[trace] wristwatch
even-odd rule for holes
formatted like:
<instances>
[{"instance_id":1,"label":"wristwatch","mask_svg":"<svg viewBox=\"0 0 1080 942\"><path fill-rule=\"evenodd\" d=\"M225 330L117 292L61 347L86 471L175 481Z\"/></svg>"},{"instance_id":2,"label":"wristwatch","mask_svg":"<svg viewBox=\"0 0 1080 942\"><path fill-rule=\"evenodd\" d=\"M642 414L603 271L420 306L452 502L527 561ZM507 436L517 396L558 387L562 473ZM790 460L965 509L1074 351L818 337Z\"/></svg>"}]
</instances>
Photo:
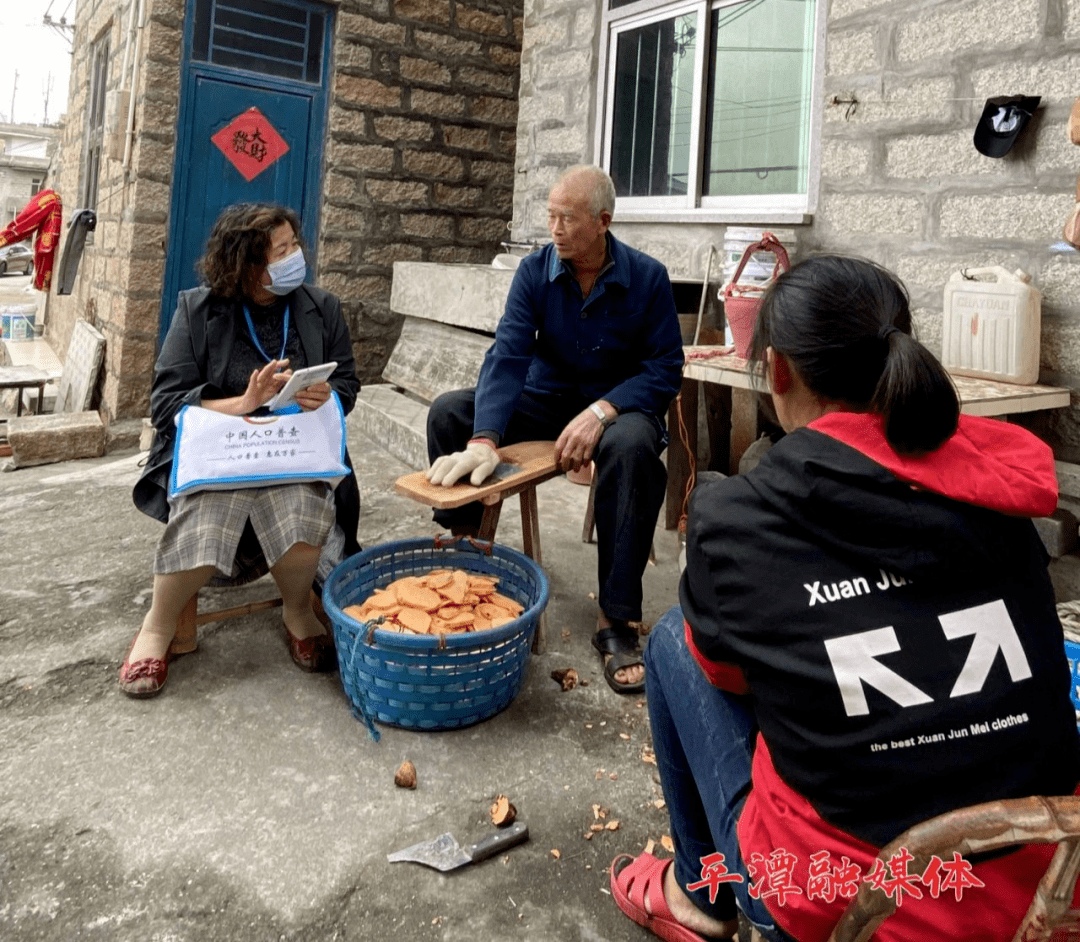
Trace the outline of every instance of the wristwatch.
<instances>
[{"instance_id":1,"label":"wristwatch","mask_svg":"<svg viewBox=\"0 0 1080 942\"><path fill-rule=\"evenodd\" d=\"M600 421L603 429L605 429L614 421L606 415L603 409L598 403L594 402L589 405L589 409L595 414Z\"/></svg>"}]
</instances>

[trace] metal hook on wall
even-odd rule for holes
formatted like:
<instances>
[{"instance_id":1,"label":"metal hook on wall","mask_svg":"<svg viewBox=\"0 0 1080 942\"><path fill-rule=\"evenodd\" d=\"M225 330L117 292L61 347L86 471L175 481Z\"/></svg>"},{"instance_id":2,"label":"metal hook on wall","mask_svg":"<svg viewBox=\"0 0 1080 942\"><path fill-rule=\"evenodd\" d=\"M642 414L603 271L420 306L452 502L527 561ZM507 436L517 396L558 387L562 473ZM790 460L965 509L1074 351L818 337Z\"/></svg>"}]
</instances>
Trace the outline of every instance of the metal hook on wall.
<instances>
[{"instance_id":1,"label":"metal hook on wall","mask_svg":"<svg viewBox=\"0 0 1080 942\"><path fill-rule=\"evenodd\" d=\"M829 104L836 106L845 106L844 119L849 120L856 112L859 102L853 93L850 98L844 99L835 94L829 101Z\"/></svg>"}]
</instances>

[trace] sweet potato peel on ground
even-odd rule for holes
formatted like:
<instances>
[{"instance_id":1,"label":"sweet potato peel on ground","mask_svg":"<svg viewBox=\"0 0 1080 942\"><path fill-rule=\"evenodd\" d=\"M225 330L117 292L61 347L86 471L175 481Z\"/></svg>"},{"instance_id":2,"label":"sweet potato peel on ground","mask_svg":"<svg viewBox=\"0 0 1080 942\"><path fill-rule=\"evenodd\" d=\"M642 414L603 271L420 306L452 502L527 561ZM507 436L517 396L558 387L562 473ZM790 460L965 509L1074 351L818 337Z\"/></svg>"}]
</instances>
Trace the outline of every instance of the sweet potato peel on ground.
<instances>
[{"instance_id":1,"label":"sweet potato peel on ground","mask_svg":"<svg viewBox=\"0 0 1080 942\"><path fill-rule=\"evenodd\" d=\"M382 618L379 628L402 633L442 635L486 630L508 623L522 614L524 607L514 600L496 591L497 577L471 575L463 570L435 570L423 576L405 576L376 591L362 603L345 607L344 613L362 623Z\"/></svg>"},{"instance_id":2,"label":"sweet potato peel on ground","mask_svg":"<svg viewBox=\"0 0 1080 942\"><path fill-rule=\"evenodd\" d=\"M500 828L508 826L513 823L516 819L517 810L505 795L498 795L491 806L490 813L491 823Z\"/></svg>"}]
</instances>

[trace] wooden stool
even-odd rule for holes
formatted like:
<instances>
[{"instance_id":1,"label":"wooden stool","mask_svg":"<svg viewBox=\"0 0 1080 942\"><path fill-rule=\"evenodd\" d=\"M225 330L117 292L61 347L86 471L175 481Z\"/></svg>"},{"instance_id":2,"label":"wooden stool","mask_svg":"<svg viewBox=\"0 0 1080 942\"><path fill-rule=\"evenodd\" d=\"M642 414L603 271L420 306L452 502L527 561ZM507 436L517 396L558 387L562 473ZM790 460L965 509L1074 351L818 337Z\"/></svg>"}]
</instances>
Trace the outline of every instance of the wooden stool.
<instances>
[{"instance_id":1,"label":"wooden stool","mask_svg":"<svg viewBox=\"0 0 1080 942\"><path fill-rule=\"evenodd\" d=\"M550 441L532 441L498 448L501 461L487 481L479 486L460 482L450 487L430 484L423 470L404 476L395 481L395 491L434 509L450 509L460 507L477 500L486 501L478 538L486 540L494 540L503 501L515 495L520 496L524 553L538 564L542 564L535 486L562 473L554 460L554 443ZM543 653L546 642L546 612L541 614L531 649L536 653Z\"/></svg>"},{"instance_id":2,"label":"wooden stool","mask_svg":"<svg viewBox=\"0 0 1080 942\"><path fill-rule=\"evenodd\" d=\"M283 603L280 597L248 602L241 605L199 613L198 608L199 593L195 593L183 610L178 620L176 633L170 645L170 652L175 655L189 653L197 649L197 626L217 621L221 621L244 616L260 611L281 607ZM329 618L325 613L318 595L312 590L311 599L314 613L327 629L331 630Z\"/></svg>"}]
</instances>

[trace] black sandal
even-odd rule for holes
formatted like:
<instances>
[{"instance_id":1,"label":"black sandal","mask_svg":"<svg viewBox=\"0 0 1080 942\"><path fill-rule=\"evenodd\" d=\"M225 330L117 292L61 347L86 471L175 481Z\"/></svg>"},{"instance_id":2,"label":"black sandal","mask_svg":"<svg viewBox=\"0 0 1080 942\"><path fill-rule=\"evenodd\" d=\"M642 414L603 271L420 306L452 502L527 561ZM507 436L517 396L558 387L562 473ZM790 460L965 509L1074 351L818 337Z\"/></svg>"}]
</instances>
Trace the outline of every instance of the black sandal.
<instances>
[{"instance_id":1,"label":"black sandal","mask_svg":"<svg viewBox=\"0 0 1080 942\"><path fill-rule=\"evenodd\" d=\"M645 689L644 679L637 683L620 683L615 676L617 671L630 667L644 664L637 634L629 625L624 624L617 627L611 627L598 630L592 639L592 644L602 658L610 656L603 670L604 677L609 686L617 693L629 695L643 693Z\"/></svg>"}]
</instances>

